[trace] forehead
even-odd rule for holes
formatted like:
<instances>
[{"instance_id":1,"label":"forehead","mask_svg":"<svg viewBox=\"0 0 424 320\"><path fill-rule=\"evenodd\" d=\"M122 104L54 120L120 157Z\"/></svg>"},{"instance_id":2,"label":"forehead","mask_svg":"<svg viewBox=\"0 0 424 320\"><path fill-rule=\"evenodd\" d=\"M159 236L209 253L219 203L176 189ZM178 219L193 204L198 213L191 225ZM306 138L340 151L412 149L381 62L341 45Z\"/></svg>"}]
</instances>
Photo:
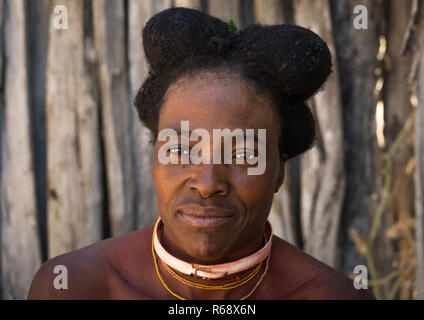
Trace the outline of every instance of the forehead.
<instances>
[{"instance_id":1,"label":"forehead","mask_svg":"<svg viewBox=\"0 0 424 320\"><path fill-rule=\"evenodd\" d=\"M234 74L206 72L196 76L182 79L170 87L166 95L159 119L159 129L179 126L181 120L190 120L190 128L203 128L208 130L230 128L230 129L241 128L265 128L272 131L278 130L279 126L275 113L271 107L271 101L266 93L258 93L251 84Z\"/></svg>"}]
</instances>

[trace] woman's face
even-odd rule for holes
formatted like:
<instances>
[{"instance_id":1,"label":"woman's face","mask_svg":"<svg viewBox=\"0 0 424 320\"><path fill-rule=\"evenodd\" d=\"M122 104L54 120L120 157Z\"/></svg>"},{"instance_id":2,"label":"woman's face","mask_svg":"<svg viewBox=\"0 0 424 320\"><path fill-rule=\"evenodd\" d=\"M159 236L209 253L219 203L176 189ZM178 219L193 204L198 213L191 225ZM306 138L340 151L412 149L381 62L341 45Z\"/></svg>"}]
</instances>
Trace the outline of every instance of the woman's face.
<instances>
[{"instance_id":1,"label":"woman's face","mask_svg":"<svg viewBox=\"0 0 424 320\"><path fill-rule=\"evenodd\" d=\"M170 87L161 111L159 122L159 131L168 128L177 130L181 129L181 121L189 121L190 131L199 128L207 130L212 140L214 129L233 129L240 128L246 135L246 129L254 129L256 135L259 129L266 129L266 171L259 175L247 175L247 168L257 166L249 164L236 164L236 154L243 155L233 139L232 151L234 155L233 164L214 164L212 159L214 150L212 141L209 150L210 164L163 164L158 157L159 150L168 140L155 142L153 172L157 195L158 209L164 224L163 240L172 253L178 254L195 263L212 264L232 260L245 249L262 242L264 228L272 203L273 195L284 180L284 159L280 159L278 146L280 131L279 122L266 96L258 96L247 83L234 74L220 74L204 71L200 76L185 79ZM179 157L175 148L167 153L170 157ZM224 138L220 142L224 151ZM198 143L190 141L190 147ZM255 150L258 151L258 145L255 141Z\"/></svg>"}]
</instances>

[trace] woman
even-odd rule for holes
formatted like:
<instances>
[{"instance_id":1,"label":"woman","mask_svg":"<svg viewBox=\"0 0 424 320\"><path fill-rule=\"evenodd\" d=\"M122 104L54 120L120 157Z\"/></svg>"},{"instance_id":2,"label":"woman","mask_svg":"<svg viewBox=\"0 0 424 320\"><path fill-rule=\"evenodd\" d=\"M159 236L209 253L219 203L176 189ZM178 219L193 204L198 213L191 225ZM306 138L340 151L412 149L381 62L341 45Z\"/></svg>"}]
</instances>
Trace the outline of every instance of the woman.
<instances>
[{"instance_id":1,"label":"woman","mask_svg":"<svg viewBox=\"0 0 424 320\"><path fill-rule=\"evenodd\" d=\"M44 264L36 274L29 293L29 299L374 299L367 290L355 290L353 281L274 235L267 220L274 194L284 182L285 162L312 147L315 138L314 119L305 102L323 85L331 71L331 55L325 43L313 32L294 25L253 26L238 32L222 21L195 10L182 8L170 8L150 18L143 31L143 45L151 69L134 102L141 121L151 130L155 153L153 172L160 218L155 226L136 231L126 235L101 241L85 248L53 258ZM193 141L187 139L187 130L180 129L185 122L190 128L203 130L202 144L219 128L246 133L241 143L232 139L228 147L221 135L215 145L203 144L198 156L206 161L194 162L192 156ZM54 267L64 265L68 272L68 289L56 290ZM265 170L258 174L248 174L248 169L254 167L250 159L264 160ZM266 128L266 136L258 135L250 143L243 144L249 129L257 133ZM179 134L177 138L164 139L160 132ZM224 158L219 152L217 146L224 146ZM225 155L231 155L231 163L224 161Z\"/></svg>"}]
</instances>

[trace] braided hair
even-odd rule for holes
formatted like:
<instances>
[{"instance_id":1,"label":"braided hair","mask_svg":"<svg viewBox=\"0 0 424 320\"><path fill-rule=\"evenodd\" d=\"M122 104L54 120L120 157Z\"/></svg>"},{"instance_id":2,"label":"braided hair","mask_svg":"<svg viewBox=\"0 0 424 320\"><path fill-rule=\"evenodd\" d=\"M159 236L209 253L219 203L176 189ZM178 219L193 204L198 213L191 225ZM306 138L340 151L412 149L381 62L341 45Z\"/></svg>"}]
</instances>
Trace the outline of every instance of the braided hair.
<instances>
[{"instance_id":1,"label":"braided hair","mask_svg":"<svg viewBox=\"0 0 424 320\"><path fill-rule=\"evenodd\" d=\"M150 67L148 75L135 98L134 104L141 122L152 132L152 143L157 142L159 114L166 92L171 85L186 75L202 71L218 71L226 70L233 71L252 83L260 91L268 93L272 100L273 107L280 121L281 133L279 148L280 155L285 153L289 159L298 155L312 147L315 141L315 123L312 113L305 102L321 88L332 71L331 54L325 42L314 32L296 25L285 24L277 25L263 25L255 24L235 33L231 30L228 23L194 9L184 8L170 8L153 15L143 29L143 44L145 55Z\"/></svg>"}]
</instances>

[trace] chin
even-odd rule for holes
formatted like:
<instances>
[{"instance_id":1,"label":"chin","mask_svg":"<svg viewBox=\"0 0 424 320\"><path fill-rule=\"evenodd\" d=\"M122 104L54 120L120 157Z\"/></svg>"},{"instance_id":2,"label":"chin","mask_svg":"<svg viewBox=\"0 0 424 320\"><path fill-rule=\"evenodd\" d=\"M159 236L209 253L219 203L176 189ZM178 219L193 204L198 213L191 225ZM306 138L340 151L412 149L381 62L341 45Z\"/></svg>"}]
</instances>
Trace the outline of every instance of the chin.
<instances>
[{"instance_id":1,"label":"chin","mask_svg":"<svg viewBox=\"0 0 424 320\"><path fill-rule=\"evenodd\" d=\"M224 244L220 245L215 242L200 241L196 241L196 247L191 247L187 253L194 258L195 258L197 263L204 264L216 264L221 262L227 252L227 248Z\"/></svg>"}]
</instances>

